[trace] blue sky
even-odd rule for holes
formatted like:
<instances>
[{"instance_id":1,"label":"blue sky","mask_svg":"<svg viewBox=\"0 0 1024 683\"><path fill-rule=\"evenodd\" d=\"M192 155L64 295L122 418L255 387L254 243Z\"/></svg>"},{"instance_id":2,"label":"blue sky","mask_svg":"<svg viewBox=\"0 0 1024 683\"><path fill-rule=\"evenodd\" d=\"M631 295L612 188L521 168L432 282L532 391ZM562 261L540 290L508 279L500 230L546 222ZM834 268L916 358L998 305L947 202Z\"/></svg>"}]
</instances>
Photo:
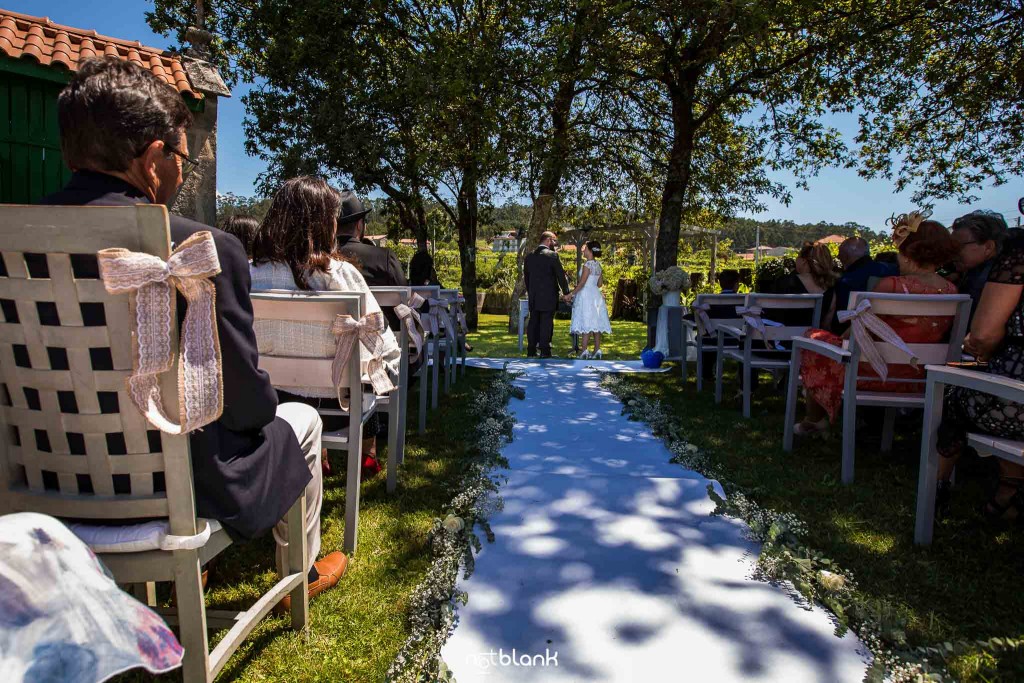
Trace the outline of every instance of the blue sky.
<instances>
[{"instance_id":1,"label":"blue sky","mask_svg":"<svg viewBox=\"0 0 1024 683\"><path fill-rule=\"evenodd\" d=\"M810 191L795 189L795 181L788 174L777 174L778 179L793 188L793 199L788 207L767 199L768 210L756 217L765 218L789 219L799 223L823 221L838 223L854 221L876 229L884 229L884 219L894 211L898 213L912 208L908 194L894 195L892 183L884 180L866 181L850 170L828 169L810 182ZM144 13L153 6L145 0L2 0L3 8L36 16L45 15L55 22L85 29L93 29L102 34L129 40L138 40L146 45L165 48L173 41L153 33L145 21ZM249 85L240 83L231 99L222 100L219 114L218 191L251 196L256 177L265 167L263 161L245 155L242 125L245 113L241 98L249 89ZM1012 225L1020 216L1016 208L1018 198L1024 196L1024 178L1017 178L998 188L986 188L976 194L981 198L971 208L985 208L1001 212ZM955 201L938 201L932 216L947 225L957 216L969 210ZM835 119L834 124L846 133L845 121Z\"/></svg>"}]
</instances>

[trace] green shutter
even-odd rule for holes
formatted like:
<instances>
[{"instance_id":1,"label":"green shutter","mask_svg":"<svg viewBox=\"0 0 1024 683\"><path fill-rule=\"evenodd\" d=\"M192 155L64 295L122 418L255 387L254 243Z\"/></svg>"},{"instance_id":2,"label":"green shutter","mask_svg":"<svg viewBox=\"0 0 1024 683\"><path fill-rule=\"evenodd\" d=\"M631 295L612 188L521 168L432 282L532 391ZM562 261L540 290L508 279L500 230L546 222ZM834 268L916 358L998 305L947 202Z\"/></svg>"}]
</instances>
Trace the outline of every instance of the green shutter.
<instances>
[{"instance_id":1,"label":"green shutter","mask_svg":"<svg viewBox=\"0 0 1024 683\"><path fill-rule=\"evenodd\" d=\"M34 203L44 196L60 189L70 174L61 157L57 116L57 97L64 84L53 80L36 78L0 69L0 203Z\"/></svg>"}]
</instances>

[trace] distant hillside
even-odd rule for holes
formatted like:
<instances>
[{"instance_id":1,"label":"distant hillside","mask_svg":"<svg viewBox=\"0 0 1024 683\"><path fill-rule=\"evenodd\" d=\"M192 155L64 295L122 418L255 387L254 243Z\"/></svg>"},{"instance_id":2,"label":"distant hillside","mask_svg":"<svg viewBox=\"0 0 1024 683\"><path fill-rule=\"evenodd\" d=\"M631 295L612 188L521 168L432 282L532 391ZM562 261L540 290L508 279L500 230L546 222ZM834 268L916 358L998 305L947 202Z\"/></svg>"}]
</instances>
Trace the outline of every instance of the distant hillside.
<instances>
[{"instance_id":1,"label":"distant hillside","mask_svg":"<svg viewBox=\"0 0 1024 683\"><path fill-rule=\"evenodd\" d=\"M823 222L812 224L797 224L791 221L768 220L762 221L746 218L736 218L727 222L722 230L723 237L731 239L733 249L739 251L752 248L756 245L756 229L761 227L761 245L776 247L780 246L791 247L799 247L806 241L815 241L833 234L847 236L861 235L870 239L873 232L870 228L853 222L838 224Z\"/></svg>"}]
</instances>

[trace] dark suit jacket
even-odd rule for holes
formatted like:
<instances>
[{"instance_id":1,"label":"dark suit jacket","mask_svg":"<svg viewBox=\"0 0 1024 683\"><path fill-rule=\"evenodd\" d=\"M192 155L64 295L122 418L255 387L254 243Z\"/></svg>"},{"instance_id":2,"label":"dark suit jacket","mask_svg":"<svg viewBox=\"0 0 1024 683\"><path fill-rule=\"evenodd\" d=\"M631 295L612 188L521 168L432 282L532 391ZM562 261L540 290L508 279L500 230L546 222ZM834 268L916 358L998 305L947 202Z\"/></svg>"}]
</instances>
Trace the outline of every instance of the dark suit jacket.
<instances>
[{"instance_id":1,"label":"dark suit jacket","mask_svg":"<svg viewBox=\"0 0 1024 683\"><path fill-rule=\"evenodd\" d=\"M558 295L560 290L564 295L569 292L568 282L560 260L556 252L541 244L535 251L526 257L524 264L524 275L530 310L543 311L555 311L558 307Z\"/></svg>"},{"instance_id":2,"label":"dark suit jacket","mask_svg":"<svg viewBox=\"0 0 1024 683\"><path fill-rule=\"evenodd\" d=\"M276 417L277 397L266 373L258 369L258 355L253 326L248 259L239 239L216 229L176 215L170 215L170 234L173 242L179 244L196 232L207 230L213 234L222 271L214 278L218 332L222 355L224 386L224 412L219 420L190 435L197 509L199 516L220 520L235 537L252 538L262 535L282 518L312 478L290 424ZM75 172L65 189L43 199L41 204L70 205L130 206L150 202L144 194L126 182L112 176L90 172ZM184 298L178 297L179 325L185 310Z\"/></svg>"},{"instance_id":3,"label":"dark suit jacket","mask_svg":"<svg viewBox=\"0 0 1024 683\"><path fill-rule=\"evenodd\" d=\"M891 264L875 261L869 256L864 256L846 269L835 286L836 312L847 309L851 293L868 291L870 279L898 275L897 268ZM840 335L848 327L848 323L840 323L837 316L833 319L832 326L833 331Z\"/></svg>"},{"instance_id":4,"label":"dark suit jacket","mask_svg":"<svg viewBox=\"0 0 1024 683\"><path fill-rule=\"evenodd\" d=\"M395 254L388 249L357 240L350 236L338 235L338 248L345 254L358 260L357 266L369 286L373 287L382 286L407 286L408 282L405 276L400 262Z\"/></svg>"}]
</instances>

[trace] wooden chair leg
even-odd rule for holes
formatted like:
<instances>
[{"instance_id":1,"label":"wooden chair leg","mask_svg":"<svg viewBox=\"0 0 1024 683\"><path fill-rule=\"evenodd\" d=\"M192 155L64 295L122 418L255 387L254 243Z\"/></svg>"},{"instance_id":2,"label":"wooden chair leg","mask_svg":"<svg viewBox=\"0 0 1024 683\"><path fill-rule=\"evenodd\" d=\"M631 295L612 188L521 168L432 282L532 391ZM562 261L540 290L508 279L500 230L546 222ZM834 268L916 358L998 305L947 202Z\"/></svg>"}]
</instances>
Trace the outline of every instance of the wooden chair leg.
<instances>
[{"instance_id":1,"label":"wooden chair leg","mask_svg":"<svg viewBox=\"0 0 1024 683\"><path fill-rule=\"evenodd\" d=\"M802 351L799 347L795 347L792 352L786 399L786 409L784 421L784 434L783 447L785 451L789 452L793 451L794 429L799 390L799 370Z\"/></svg>"},{"instance_id":2,"label":"wooden chair leg","mask_svg":"<svg viewBox=\"0 0 1024 683\"><path fill-rule=\"evenodd\" d=\"M844 392L843 403L842 455L841 476L842 483L848 485L853 483L854 477L855 456L856 410L855 385L853 392ZM853 374L851 370L848 369L848 374Z\"/></svg>"},{"instance_id":3,"label":"wooden chair leg","mask_svg":"<svg viewBox=\"0 0 1024 683\"><path fill-rule=\"evenodd\" d=\"M933 538L935 502L939 460L937 448L937 432L942 420L944 389L945 385L930 380L926 385L923 430L921 445L914 542L919 545L929 545Z\"/></svg>"},{"instance_id":4,"label":"wooden chair leg","mask_svg":"<svg viewBox=\"0 0 1024 683\"><path fill-rule=\"evenodd\" d=\"M882 433L881 450L882 453L891 453L894 439L894 426L896 414L896 408L885 408Z\"/></svg>"},{"instance_id":5,"label":"wooden chair leg","mask_svg":"<svg viewBox=\"0 0 1024 683\"><path fill-rule=\"evenodd\" d=\"M289 511L287 516L289 533L289 540L287 554L287 575L299 573L304 577L303 582L290 593L291 600L290 615L292 628L297 631L304 631L308 629L308 571L315 558L310 558L306 532L306 504L304 491Z\"/></svg>"},{"instance_id":6,"label":"wooden chair leg","mask_svg":"<svg viewBox=\"0 0 1024 683\"><path fill-rule=\"evenodd\" d=\"M398 453L398 441L400 409L400 398L397 391L392 393L389 399L388 410L389 423L388 428L388 450L386 480L386 489L387 493L393 493L397 485Z\"/></svg>"},{"instance_id":7,"label":"wooden chair leg","mask_svg":"<svg viewBox=\"0 0 1024 683\"><path fill-rule=\"evenodd\" d=\"M751 418L751 373L756 371L746 362L742 362L742 378L743 406L742 413L744 418Z\"/></svg>"},{"instance_id":8,"label":"wooden chair leg","mask_svg":"<svg viewBox=\"0 0 1024 683\"><path fill-rule=\"evenodd\" d=\"M403 376L399 388L399 407L398 428L397 451L397 459L399 466L404 463L406 432L408 420L408 400L409 386L408 371Z\"/></svg>"},{"instance_id":9,"label":"wooden chair leg","mask_svg":"<svg viewBox=\"0 0 1024 683\"><path fill-rule=\"evenodd\" d=\"M440 344L435 340L433 352L432 383L431 386L431 409L436 410L439 404L438 400L439 388L439 377L441 357L440 352Z\"/></svg>"},{"instance_id":10,"label":"wooden chair leg","mask_svg":"<svg viewBox=\"0 0 1024 683\"><path fill-rule=\"evenodd\" d=\"M685 387L688 379L688 345L687 333L684 327L681 345L681 373L682 383Z\"/></svg>"},{"instance_id":11,"label":"wooden chair leg","mask_svg":"<svg viewBox=\"0 0 1024 683\"><path fill-rule=\"evenodd\" d=\"M715 391L715 404L721 404L723 391L723 379L724 359L723 344L720 336L716 356L716 368Z\"/></svg>"},{"instance_id":12,"label":"wooden chair leg","mask_svg":"<svg viewBox=\"0 0 1024 683\"><path fill-rule=\"evenodd\" d=\"M184 656L182 668L183 680L189 682L200 681L204 683L212 682L205 606L198 553L194 550L173 551L174 579L180 636L180 642L184 649Z\"/></svg>"},{"instance_id":13,"label":"wooden chair leg","mask_svg":"<svg viewBox=\"0 0 1024 683\"><path fill-rule=\"evenodd\" d=\"M346 504L343 548L346 553L354 553L357 547L358 523L361 488L361 467L362 459L361 450L363 435L363 423L354 416L350 422L349 435L349 441L347 447Z\"/></svg>"},{"instance_id":14,"label":"wooden chair leg","mask_svg":"<svg viewBox=\"0 0 1024 683\"><path fill-rule=\"evenodd\" d=\"M696 353L696 381L697 391L699 392L703 391L704 386L703 373L703 366L704 362L703 355L703 339L698 338L695 345Z\"/></svg>"},{"instance_id":15,"label":"wooden chair leg","mask_svg":"<svg viewBox=\"0 0 1024 683\"><path fill-rule=\"evenodd\" d=\"M418 424L418 433L421 435L425 434L426 428L427 407L428 403L427 399L428 395L429 373L429 368L425 363L419 372L419 401Z\"/></svg>"}]
</instances>

